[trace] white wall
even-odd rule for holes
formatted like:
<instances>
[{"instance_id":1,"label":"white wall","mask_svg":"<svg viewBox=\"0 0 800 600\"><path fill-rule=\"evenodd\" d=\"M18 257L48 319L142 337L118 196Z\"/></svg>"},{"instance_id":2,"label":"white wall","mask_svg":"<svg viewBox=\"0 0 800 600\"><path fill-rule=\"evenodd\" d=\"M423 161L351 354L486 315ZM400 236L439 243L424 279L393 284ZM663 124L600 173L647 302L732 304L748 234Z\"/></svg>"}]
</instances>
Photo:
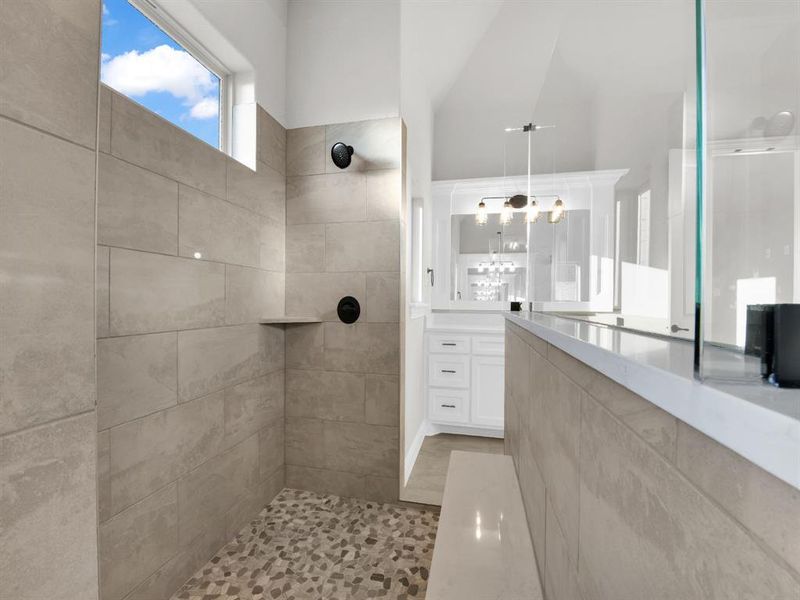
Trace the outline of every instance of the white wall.
<instances>
[{"instance_id":1,"label":"white wall","mask_svg":"<svg viewBox=\"0 0 800 600\"><path fill-rule=\"evenodd\" d=\"M255 100L283 125L286 126L286 57L287 35L287 0L190 0L197 8L242 54L251 64L255 73Z\"/></svg>"},{"instance_id":2,"label":"white wall","mask_svg":"<svg viewBox=\"0 0 800 600\"><path fill-rule=\"evenodd\" d=\"M287 124L289 128L399 116L400 99L400 0L386 0L379 2L356 2L345 0L304 0L289 2L288 13L287 80Z\"/></svg>"},{"instance_id":3,"label":"white wall","mask_svg":"<svg viewBox=\"0 0 800 600\"><path fill-rule=\"evenodd\" d=\"M167 12L198 41L237 76L237 104L257 102L282 124L286 126L286 80L287 0L157 0L157 4Z\"/></svg>"}]
</instances>

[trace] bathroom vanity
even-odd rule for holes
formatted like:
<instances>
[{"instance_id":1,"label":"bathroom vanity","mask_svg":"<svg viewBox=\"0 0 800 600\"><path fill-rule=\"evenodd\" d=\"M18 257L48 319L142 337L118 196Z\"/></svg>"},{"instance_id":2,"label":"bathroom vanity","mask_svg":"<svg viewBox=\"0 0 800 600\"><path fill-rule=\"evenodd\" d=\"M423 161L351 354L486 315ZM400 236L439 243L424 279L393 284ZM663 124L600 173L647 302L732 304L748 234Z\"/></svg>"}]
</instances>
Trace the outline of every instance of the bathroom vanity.
<instances>
[{"instance_id":1,"label":"bathroom vanity","mask_svg":"<svg viewBox=\"0 0 800 600\"><path fill-rule=\"evenodd\" d=\"M503 437L504 371L504 341L502 317L498 314L454 313L433 313L426 318L425 341L426 387L428 418L433 432L459 433L492 437Z\"/></svg>"}]
</instances>

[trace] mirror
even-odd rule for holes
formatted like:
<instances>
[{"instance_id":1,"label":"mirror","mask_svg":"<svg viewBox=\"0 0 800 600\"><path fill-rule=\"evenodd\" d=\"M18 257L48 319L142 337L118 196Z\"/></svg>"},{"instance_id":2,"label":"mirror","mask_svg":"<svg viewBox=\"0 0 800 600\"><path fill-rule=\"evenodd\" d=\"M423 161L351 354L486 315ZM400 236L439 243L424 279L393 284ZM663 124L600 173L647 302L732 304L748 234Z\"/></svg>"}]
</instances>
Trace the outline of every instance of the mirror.
<instances>
[{"instance_id":1,"label":"mirror","mask_svg":"<svg viewBox=\"0 0 800 600\"><path fill-rule=\"evenodd\" d=\"M503 225L500 220L500 213L489 213L486 224L479 225L474 215L451 215L451 299L455 301L499 302L524 301L527 269L527 233L524 213L516 212L509 223Z\"/></svg>"}]
</instances>

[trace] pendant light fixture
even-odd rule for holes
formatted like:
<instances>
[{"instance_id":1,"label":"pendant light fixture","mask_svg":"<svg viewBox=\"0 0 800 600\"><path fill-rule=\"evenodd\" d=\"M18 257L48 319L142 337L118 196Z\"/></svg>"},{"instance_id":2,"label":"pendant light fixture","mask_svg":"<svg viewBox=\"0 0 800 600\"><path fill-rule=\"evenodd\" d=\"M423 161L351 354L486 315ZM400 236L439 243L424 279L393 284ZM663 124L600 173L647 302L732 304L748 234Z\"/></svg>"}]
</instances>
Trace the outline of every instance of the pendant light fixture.
<instances>
[{"instance_id":1,"label":"pendant light fixture","mask_svg":"<svg viewBox=\"0 0 800 600\"><path fill-rule=\"evenodd\" d=\"M565 211L565 206L562 200L558 196L548 217L548 222L552 224L556 224L560 222L563 218Z\"/></svg>"},{"instance_id":2,"label":"pendant light fixture","mask_svg":"<svg viewBox=\"0 0 800 600\"><path fill-rule=\"evenodd\" d=\"M485 203L482 199L479 203L477 211L475 216L476 224L479 226L484 226L488 221L488 215Z\"/></svg>"},{"instance_id":3,"label":"pendant light fixture","mask_svg":"<svg viewBox=\"0 0 800 600\"><path fill-rule=\"evenodd\" d=\"M537 201L535 197L531 197L528 206L527 215L527 219L528 223L535 223L538 221L540 214L540 208Z\"/></svg>"},{"instance_id":4,"label":"pendant light fixture","mask_svg":"<svg viewBox=\"0 0 800 600\"><path fill-rule=\"evenodd\" d=\"M506 199L503 205L500 215L500 225L508 225L512 221L513 217L513 209L508 199Z\"/></svg>"}]
</instances>

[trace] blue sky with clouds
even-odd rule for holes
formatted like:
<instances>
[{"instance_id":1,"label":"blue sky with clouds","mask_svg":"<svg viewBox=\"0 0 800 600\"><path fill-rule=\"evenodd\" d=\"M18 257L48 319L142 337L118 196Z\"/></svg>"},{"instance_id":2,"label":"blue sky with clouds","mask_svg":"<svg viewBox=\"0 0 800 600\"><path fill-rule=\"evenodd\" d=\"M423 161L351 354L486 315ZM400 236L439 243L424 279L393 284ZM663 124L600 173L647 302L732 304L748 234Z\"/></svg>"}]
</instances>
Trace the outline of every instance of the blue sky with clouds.
<instances>
[{"instance_id":1,"label":"blue sky with clouds","mask_svg":"<svg viewBox=\"0 0 800 600\"><path fill-rule=\"evenodd\" d=\"M104 82L168 120L185 129L215 147L219 147L219 79L183 50L180 46L125 0L104 0L103 11L101 76Z\"/></svg>"}]
</instances>

